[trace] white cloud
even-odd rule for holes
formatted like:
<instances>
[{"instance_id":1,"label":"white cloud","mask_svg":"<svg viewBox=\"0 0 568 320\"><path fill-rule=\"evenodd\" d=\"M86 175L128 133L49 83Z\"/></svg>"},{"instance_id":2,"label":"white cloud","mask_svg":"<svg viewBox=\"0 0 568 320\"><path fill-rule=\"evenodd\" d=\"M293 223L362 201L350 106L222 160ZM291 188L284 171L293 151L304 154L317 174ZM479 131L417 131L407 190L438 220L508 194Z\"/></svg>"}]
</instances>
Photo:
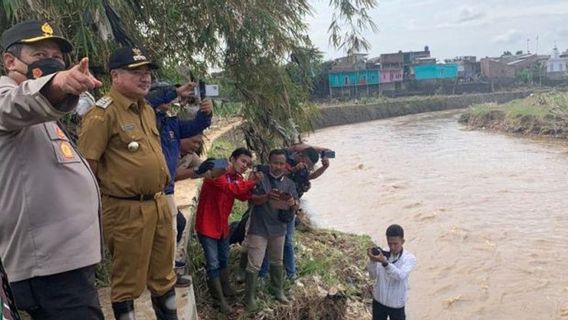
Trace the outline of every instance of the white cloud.
<instances>
[{"instance_id":1,"label":"white cloud","mask_svg":"<svg viewBox=\"0 0 568 320\"><path fill-rule=\"evenodd\" d=\"M515 29L510 29L504 33L496 36L491 40L495 43L504 44L512 44L517 43L522 40L523 40L523 34L519 31Z\"/></svg>"}]
</instances>

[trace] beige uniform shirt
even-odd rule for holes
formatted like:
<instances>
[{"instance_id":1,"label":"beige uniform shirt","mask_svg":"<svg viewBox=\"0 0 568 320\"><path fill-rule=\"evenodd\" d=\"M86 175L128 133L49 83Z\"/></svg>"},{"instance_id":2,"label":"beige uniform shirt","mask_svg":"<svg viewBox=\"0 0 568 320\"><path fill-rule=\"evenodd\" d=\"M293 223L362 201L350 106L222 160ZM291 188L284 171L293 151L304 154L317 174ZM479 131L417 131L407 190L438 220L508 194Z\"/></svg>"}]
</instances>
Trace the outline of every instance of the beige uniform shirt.
<instances>
[{"instance_id":1,"label":"beige uniform shirt","mask_svg":"<svg viewBox=\"0 0 568 320\"><path fill-rule=\"evenodd\" d=\"M73 109L77 102L76 98L69 99L56 108L39 92L51 79L52 75L33 80L28 80L19 85L8 77L0 77L0 208L0 253L11 282L35 277L55 274L97 264L101 259L101 243L99 214L100 200L96 180L85 161L70 143L67 137L54 121Z\"/></svg>"},{"instance_id":2,"label":"beige uniform shirt","mask_svg":"<svg viewBox=\"0 0 568 320\"><path fill-rule=\"evenodd\" d=\"M120 197L126 197L144 194L154 194L162 191L167 183L169 178L164 157L161 148L159 133L156 126L155 113L143 100L134 101L126 97L112 88L109 93L98 101L96 107L91 109L84 117L79 138L79 147L86 159L98 161L98 176L102 194Z\"/></svg>"}]
</instances>

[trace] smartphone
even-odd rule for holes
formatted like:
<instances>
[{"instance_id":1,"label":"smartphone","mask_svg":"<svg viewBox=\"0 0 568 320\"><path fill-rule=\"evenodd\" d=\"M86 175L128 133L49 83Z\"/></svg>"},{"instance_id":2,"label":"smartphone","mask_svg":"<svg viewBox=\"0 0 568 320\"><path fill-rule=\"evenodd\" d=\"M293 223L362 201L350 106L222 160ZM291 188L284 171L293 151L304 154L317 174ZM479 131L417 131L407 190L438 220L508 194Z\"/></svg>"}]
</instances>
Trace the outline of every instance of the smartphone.
<instances>
[{"instance_id":1,"label":"smartphone","mask_svg":"<svg viewBox=\"0 0 568 320\"><path fill-rule=\"evenodd\" d=\"M228 166L228 160L226 159L216 159L212 161L214 164L213 169L226 169Z\"/></svg>"},{"instance_id":2,"label":"smartphone","mask_svg":"<svg viewBox=\"0 0 568 320\"><path fill-rule=\"evenodd\" d=\"M198 86L195 87L195 96L199 96L201 100L205 99L207 97L215 97L219 96L219 85L209 85L202 81L198 81Z\"/></svg>"},{"instance_id":3,"label":"smartphone","mask_svg":"<svg viewBox=\"0 0 568 320\"><path fill-rule=\"evenodd\" d=\"M292 195L290 193L286 192L282 192L280 195L280 200L288 201L288 200L292 198Z\"/></svg>"},{"instance_id":4,"label":"smartphone","mask_svg":"<svg viewBox=\"0 0 568 320\"><path fill-rule=\"evenodd\" d=\"M335 158L336 156L336 155L335 151L329 150L324 150L326 151L322 151L321 156L323 158Z\"/></svg>"}]
</instances>

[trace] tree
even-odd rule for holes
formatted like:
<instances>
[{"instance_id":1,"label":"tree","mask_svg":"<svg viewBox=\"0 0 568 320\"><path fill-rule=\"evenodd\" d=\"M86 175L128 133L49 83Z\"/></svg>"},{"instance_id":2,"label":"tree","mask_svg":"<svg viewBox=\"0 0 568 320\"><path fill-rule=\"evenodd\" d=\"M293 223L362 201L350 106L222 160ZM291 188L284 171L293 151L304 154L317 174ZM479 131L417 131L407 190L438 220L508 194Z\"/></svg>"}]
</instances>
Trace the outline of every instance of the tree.
<instances>
[{"instance_id":1,"label":"tree","mask_svg":"<svg viewBox=\"0 0 568 320\"><path fill-rule=\"evenodd\" d=\"M502 55L502 57L507 56L512 56L512 53L509 51L504 51Z\"/></svg>"},{"instance_id":2,"label":"tree","mask_svg":"<svg viewBox=\"0 0 568 320\"><path fill-rule=\"evenodd\" d=\"M292 80L286 69L290 56L312 46L305 21L306 16L312 13L312 8L308 0L81 0L68 1L47 0L0 0L0 32L16 22L32 18L50 21L59 26L76 47L71 60L76 61L81 56L89 56L93 63L103 67L113 47L129 44L140 45L148 49L153 57L160 57L162 68L159 76L174 81L185 77L179 71L188 65L197 77L205 77L208 69L212 67L224 69L223 75L237 87L235 100L242 102L242 111L246 124L244 128L249 146L264 156L272 147L290 144L295 138L295 130L310 130L314 108L308 101L310 89L306 84L310 79ZM377 30L368 12L377 5L377 0L328 0L335 11L329 30L331 44L350 53L365 50L370 46L361 35L364 29ZM301 77L308 77L311 73L302 73Z\"/></svg>"}]
</instances>

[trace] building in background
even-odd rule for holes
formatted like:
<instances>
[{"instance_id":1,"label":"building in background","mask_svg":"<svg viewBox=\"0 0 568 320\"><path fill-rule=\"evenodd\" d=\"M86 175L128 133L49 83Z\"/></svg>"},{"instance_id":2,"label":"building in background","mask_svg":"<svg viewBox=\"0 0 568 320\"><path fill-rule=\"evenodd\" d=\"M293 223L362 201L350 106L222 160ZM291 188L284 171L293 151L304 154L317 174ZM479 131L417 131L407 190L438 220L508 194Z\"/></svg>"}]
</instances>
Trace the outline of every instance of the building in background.
<instances>
[{"instance_id":1,"label":"building in background","mask_svg":"<svg viewBox=\"0 0 568 320\"><path fill-rule=\"evenodd\" d=\"M555 46L552 53L551 57L547 60L546 65L546 74L548 79L553 80L564 80L568 79L568 72L567 68L568 64L568 51L561 54L556 46Z\"/></svg>"},{"instance_id":2,"label":"building in background","mask_svg":"<svg viewBox=\"0 0 568 320\"><path fill-rule=\"evenodd\" d=\"M356 62L350 66L345 61L349 59L344 59L338 65L334 65L328 74L329 92L330 97L358 97L370 95L379 91L380 75L380 70L377 68L371 69L367 69L366 60L351 60Z\"/></svg>"},{"instance_id":3,"label":"building in background","mask_svg":"<svg viewBox=\"0 0 568 320\"><path fill-rule=\"evenodd\" d=\"M472 82L476 81L480 78L481 74L481 67L480 63L475 56L462 56L452 59L446 59L445 62L447 64L458 64L458 80L462 82Z\"/></svg>"},{"instance_id":4,"label":"building in background","mask_svg":"<svg viewBox=\"0 0 568 320\"><path fill-rule=\"evenodd\" d=\"M423 64L413 66L414 80L434 80L453 79L457 79L458 73L458 64Z\"/></svg>"},{"instance_id":5,"label":"building in background","mask_svg":"<svg viewBox=\"0 0 568 320\"><path fill-rule=\"evenodd\" d=\"M506 55L499 57L492 57L484 58L480 60L481 72L482 77L488 80L513 79L522 74L538 68L546 61L549 59L549 56L540 55L528 53L524 54L523 53L516 55Z\"/></svg>"}]
</instances>

